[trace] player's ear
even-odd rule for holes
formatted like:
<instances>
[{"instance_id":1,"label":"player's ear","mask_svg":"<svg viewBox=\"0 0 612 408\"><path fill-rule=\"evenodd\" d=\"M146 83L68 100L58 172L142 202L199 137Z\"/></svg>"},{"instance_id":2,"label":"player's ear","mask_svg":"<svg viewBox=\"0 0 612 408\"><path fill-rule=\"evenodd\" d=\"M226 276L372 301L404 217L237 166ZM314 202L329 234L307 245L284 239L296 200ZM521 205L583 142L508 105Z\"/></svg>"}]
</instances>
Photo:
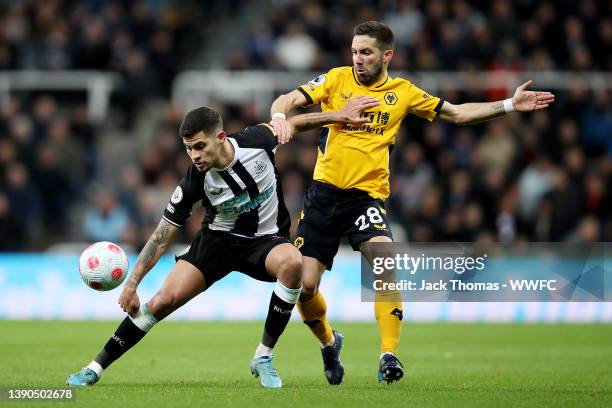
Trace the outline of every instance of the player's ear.
<instances>
[{"instance_id":1,"label":"player's ear","mask_svg":"<svg viewBox=\"0 0 612 408\"><path fill-rule=\"evenodd\" d=\"M394 54L394 51L390 49L384 51L383 56L384 62L389 63L392 58Z\"/></svg>"},{"instance_id":2,"label":"player's ear","mask_svg":"<svg viewBox=\"0 0 612 408\"><path fill-rule=\"evenodd\" d=\"M227 136L226 132L223 130L222 130L218 132L215 138L219 144L224 142L226 140Z\"/></svg>"}]
</instances>

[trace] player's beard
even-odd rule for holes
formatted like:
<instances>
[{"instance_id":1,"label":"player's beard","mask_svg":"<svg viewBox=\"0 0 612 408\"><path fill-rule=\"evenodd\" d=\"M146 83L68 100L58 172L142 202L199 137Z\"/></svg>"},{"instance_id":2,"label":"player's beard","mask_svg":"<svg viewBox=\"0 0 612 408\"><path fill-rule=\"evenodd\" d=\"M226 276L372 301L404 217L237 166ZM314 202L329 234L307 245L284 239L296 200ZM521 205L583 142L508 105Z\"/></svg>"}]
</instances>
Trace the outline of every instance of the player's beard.
<instances>
[{"instance_id":1,"label":"player's beard","mask_svg":"<svg viewBox=\"0 0 612 408\"><path fill-rule=\"evenodd\" d=\"M360 82L364 85L372 85L379 77L382 71L383 65L383 59L381 58L376 65L373 66L370 70L366 70L366 72L362 74L357 73L357 69L355 66L355 72L356 72Z\"/></svg>"}]
</instances>

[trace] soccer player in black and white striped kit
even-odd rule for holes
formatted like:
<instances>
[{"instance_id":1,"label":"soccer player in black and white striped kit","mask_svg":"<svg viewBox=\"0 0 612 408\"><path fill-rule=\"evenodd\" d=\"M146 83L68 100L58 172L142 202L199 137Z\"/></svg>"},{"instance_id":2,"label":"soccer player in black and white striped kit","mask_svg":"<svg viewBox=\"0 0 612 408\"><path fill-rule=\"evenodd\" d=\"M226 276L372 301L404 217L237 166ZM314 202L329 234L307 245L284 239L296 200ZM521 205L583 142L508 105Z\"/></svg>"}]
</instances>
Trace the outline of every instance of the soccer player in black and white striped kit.
<instances>
[{"instance_id":1,"label":"soccer player in black and white striped kit","mask_svg":"<svg viewBox=\"0 0 612 408\"><path fill-rule=\"evenodd\" d=\"M232 271L238 271L261 281L276 281L270 301L261 341L251 362L251 370L266 388L279 388L283 384L272 364L272 351L288 322L301 290L301 254L288 240L290 218L284 203L281 186L274 162L274 154L277 144L274 128L268 124L260 124L229 135L224 131L221 116L213 109L202 107L189 112L181 125L179 132L192 163L171 197L160 222L140 254L117 302L128 314L94 360L79 372L68 376L66 383L75 386L93 385L99 380L104 370L145 336L154 325ZM166 250L176 233L190 215L192 208L201 203L206 210L201 230L186 251L176 257L177 261L161 288L146 304L141 304L136 292L137 286ZM330 123L358 125L369 122L369 118L361 116L361 112L379 103L367 96L352 99L341 111L298 115L291 118L294 133Z\"/></svg>"}]
</instances>

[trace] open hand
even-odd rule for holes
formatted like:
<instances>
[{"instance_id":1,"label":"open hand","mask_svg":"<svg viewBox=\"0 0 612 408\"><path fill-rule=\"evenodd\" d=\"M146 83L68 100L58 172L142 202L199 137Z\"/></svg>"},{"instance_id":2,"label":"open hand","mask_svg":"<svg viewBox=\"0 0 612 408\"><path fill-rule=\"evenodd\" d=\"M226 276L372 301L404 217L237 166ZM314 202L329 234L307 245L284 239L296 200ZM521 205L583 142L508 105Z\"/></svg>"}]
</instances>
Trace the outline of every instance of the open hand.
<instances>
[{"instance_id":1,"label":"open hand","mask_svg":"<svg viewBox=\"0 0 612 408\"><path fill-rule=\"evenodd\" d=\"M344 123L355 125L363 124L371 122L371 117L361 117L362 112L369 108L371 108L380 105L379 101L372 97L363 95L353 98L338 112Z\"/></svg>"},{"instance_id":2,"label":"open hand","mask_svg":"<svg viewBox=\"0 0 612 408\"><path fill-rule=\"evenodd\" d=\"M555 95L547 91L529 91L528 88L532 83L531 79L517 88L512 98L512 104L516 112L527 112L547 108L550 104L554 102Z\"/></svg>"}]
</instances>

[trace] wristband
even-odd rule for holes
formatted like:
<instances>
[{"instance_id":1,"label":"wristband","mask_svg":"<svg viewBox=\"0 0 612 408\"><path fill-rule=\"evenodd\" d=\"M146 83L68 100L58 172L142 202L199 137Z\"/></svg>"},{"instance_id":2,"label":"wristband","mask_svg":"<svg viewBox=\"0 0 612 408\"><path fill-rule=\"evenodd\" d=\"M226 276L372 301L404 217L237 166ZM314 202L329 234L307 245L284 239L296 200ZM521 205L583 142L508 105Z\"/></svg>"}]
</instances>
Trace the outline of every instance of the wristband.
<instances>
[{"instance_id":1,"label":"wristband","mask_svg":"<svg viewBox=\"0 0 612 408\"><path fill-rule=\"evenodd\" d=\"M273 119L281 119L286 120L286 116L285 114L280 112L275 112L277 113L273 113L271 117Z\"/></svg>"},{"instance_id":2,"label":"wristband","mask_svg":"<svg viewBox=\"0 0 612 408\"><path fill-rule=\"evenodd\" d=\"M514 108L512 103L512 99L510 98L503 100L503 105L505 113L507 113L514 112Z\"/></svg>"}]
</instances>

